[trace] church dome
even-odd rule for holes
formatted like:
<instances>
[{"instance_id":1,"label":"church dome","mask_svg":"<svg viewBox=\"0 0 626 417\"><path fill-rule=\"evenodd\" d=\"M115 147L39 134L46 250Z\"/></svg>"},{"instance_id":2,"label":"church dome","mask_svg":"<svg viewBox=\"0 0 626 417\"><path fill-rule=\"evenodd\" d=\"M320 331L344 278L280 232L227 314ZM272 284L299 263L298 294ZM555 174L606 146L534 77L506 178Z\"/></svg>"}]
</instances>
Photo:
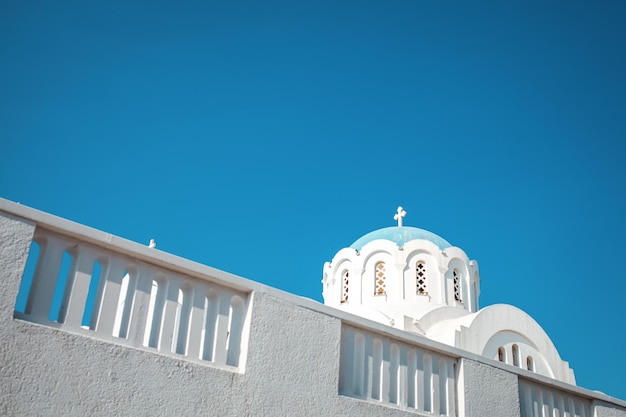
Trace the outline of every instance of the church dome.
<instances>
[{"instance_id":1,"label":"church dome","mask_svg":"<svg viewBox=\"0 0 626 417\"><path fill-rule=\"evenodd\" d=\"M423 334L424 329L415 326L428 312L444 308L450 308L437 316L446 319L457 317L459 313L469 314L478 311L479 277L477 262L470 260L464 252L439 236L424 229L401 225L406 212L399 206L394 219L398 221L398 226L388 227L373 231L356 240L350 247L340 249L330 262L324 264L322 284L324 303L371 319L378 317L380 322ZM370 310L375 313L364 313Z\"/></svg>"},{"instance_id":2,"label":"church dome","mask_svg":"<svg viewBox=\"0 0 626 417\"><path fill-rule=\"evenodd\" d=\"M351 246L349 247L358 251L369 242L380 239L392 241L399 247L403 247L406 242L419 239L430 241L439 247L439 249L444 250L452 246L451 244L441 237L433 233L423 229L412 227L401 226L399 227L394 226L379 229L366 234L355 241Z\"/></svg>"}]
</instances>

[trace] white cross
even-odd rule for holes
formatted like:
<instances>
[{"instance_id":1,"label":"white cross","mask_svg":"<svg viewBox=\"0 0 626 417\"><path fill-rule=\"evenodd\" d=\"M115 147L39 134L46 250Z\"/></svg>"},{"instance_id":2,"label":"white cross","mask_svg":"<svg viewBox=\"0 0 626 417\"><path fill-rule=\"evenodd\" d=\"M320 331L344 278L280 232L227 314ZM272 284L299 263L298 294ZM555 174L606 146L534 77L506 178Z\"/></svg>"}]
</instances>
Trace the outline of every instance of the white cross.
<instances>
[{"instance_id":1,"label":"white cross","mask_svg":"<svg viewBox=\"0 0 626 417\"><path fill-rule=\"evenodd\" d=\"M400 205L397 210L397 214L394 215L394 220L397 220L398 222L398 227L402 227L402 221L403 217L405 217L407 213L406 212Z\"/></svg>"}]
</instances>

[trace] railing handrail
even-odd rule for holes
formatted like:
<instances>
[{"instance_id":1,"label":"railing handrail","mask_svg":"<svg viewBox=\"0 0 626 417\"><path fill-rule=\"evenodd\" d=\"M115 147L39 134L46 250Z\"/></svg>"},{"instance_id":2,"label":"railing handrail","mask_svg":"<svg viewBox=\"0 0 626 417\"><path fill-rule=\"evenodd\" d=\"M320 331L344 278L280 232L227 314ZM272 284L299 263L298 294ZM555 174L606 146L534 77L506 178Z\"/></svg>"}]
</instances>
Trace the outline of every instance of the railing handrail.
<instances>
[{"instance_id":1,"label":"railing handrail","mask_svg":"<svg viewBox=\"0 0 626 417\"><path fill-rule=\"evenodd\" d=\"M214 268L148 246L47 213L0 198L0 210L15 216L32 222L40 228L79 240L97 246L104 247L108 251L135 258L140 261L166 269L184 273L190 276L222 284L227 283L228 286L241 291L247 291L258 290L265 291L267 287L248 279Z\"/></svg>"},{"instance_id":2,"label":"railing handrail","mask_svg":"<svg viewBox=\"0 0 626 417\"><path fill-rule=\"evenodd\" d=\"M316 301L289 293L242 277L144 245L29 207L4 199L0 197L0 211L24 220L31 222L40 228L98 246L104 247L108 251L118 253L161 268L213 283L226 286L239 291L248 292L256 291L268 294L304 308L338 319L354 327L360 328L427 349L454 358L465 358L513 373L521 377L593 400L598 400L626 408L626 401L608 395L600 392L572 385L556 380L457 348L434 341L418 334L410 333L363 318L332 307L326 306Z\"/></svg>"}]
</instances>

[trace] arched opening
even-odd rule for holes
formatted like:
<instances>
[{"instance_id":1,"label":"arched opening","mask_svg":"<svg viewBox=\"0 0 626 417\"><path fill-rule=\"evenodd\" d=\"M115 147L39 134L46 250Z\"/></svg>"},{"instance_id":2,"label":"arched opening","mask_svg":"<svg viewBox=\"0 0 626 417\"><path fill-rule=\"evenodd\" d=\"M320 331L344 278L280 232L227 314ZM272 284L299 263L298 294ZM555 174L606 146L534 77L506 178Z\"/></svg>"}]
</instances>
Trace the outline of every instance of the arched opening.
<instances>
[{"instance_id":1,"label":"arched opening","mask_svg":"<svg viewBox=\"0 0 626 417\"><path fill-rule=\"evenodd\" d=\"M502 346L498 348L498 360L501 362L506 362L506 352L504 348Z\"/></svg>"},{"instance_id":2,"label":"arched opening","mask_svg":"<svg viewBox=\"0 0 626 417\"><path fill-rule=\"evenodd\" d=\"M535 366L533 358L530 356L529 355L526 359L526 364L527 370L534 372L535 372Z\"/></svg>"},{"instance_id":3,"label":"arched opening","mask_svg":"<svg viewBox=\"0 0 626 417\"><path fill-rule=\"evenodd\" d=\"M63 252L60 268L57 276L56 283L52 299L51 306L48 317L49 321L62 322L62 317L60 318L60 313L63 302L66 298L65 295L68 278L69 278L74 260L72 254L67 250Z\"/></svg>"},{"instance_id":4,"label":"arched opening","mask_svg":"<svg viewBox=\"0 0 626 417\"><path fill-rule=\"evenodd\" d=\"M81 325L82 327L94 330L95 328L96 321L91 319L98 313L94 311L96 304L96 299L100 283L100 279L102 272L102 263L97 259L94 263L87 295L85 303L85 307L82 318Z\"/></svg>"},{"instance_id":5,"label":"arched opening","mask_svg":"<svg viewBox=\"0 0 626 417\"><path fill-rule=\"evenodd\" d=\"M517 345L513 343L512 348L512 355L513 365L519 367L520 365L519 349Z\"/></svg>"},{"instance_id":6,"label":"arched opening","mask_svg":"<svg viewBox=\"0 0 626 417\"><path fill-rule=\"evenodd\" d=\"M362 333L357 332L355 336L353 366L353 392L355 396L362 397L364 392L365 350L365 339Z\"/></svg>"},{"instance_id":7,"label":"arched opening","mask_svg":"<svg viewBox=\"0 0 626 417\"><path fill-rule=\"evenodd\" d=\"M416 290L417 294L422 295L427 294L427 288L426 269L426 265L424 261L419 261L416 265Z\"/></svg>"},{"instance_id":8,"label":"arched opening","mask_svg":"<svg viewBox=\"0 0 626 417\"><path fill-rule=\"evenodd\" d=\"M462 302L461 293L461 283L460 274L457 268L453 268L453 284L454 300L458 302Z\"/></svg>"},{"instance_id":9,"label":"arched opening","mask_svg":"<svg viewBox=\"0 0 626 417\"><path fill-rule=\"evenodd\" d=\"M202 345L202 360L213 361L215 357L215 350L217 322L220 304L220 300L217 292L210 289L205 299L206 308L205 308L204 331L204 337Z\"/></svg>"},{"instance_id":10,"label":"arched opening","mask_svg":"<svg viewBox=\"0 0 626 417\"><path fill-rule=\"evenodd\" d=\"M25 313L28 299L35 271L41 252L39 243L33 240L30 247L26 264L24 269L15 307L15 311L21 313Z\"/></svg>"},{"instance_id":11,"label":"arched opening","mask_svg":"<svg viewBox=\"0 0 626 417\"><path fill-rule=\"evenodd\" d=\"M125 270L121 282L119 295L113 330L113 336L121 338L126 338L130 323L136 286L138 271L134 268L130 267Z\"/></svg>"},{"instance_id":12,"label":"arched opening","mask_svg":"<svg viewBox=\"0 0 626 417\"><path fill-rule=\"evenodd\" d=\"M163 275L158 274L153 281L151 290L149 310L149 318L146 326L149 330L148 347L158 348L160 342L163 319L167 295L167 282Z\"/></svg>"},{"instance_id":13,"label":"arched opening","mask_svg":"<svg viewBox=\"0 0 626 417\"><path fill-rule=\"evenodd\" d=\"M386 277L385 262L378 262L375 266L375 290L374 295L386 295Z\"/></svg>"},{"instance_id":14,"label":"arched opening","mask_svg":"<svg viewBox=\"0 0 626 417\"><path fill-rule=\"evenodd\" d=\"M179 354L185 355L187 351L192 303L193 292L189 285L183 284L179 290L178 298L177 315L178 315L176 324L174 341L176 341L175 352Z\"/></svg>"},{"instance_id":15,"label":"arched opening","mask_svg":"<svg viewBox=\"0 0 626 417\"><path fill-rule=\"evenodd\" d=\"M227 365L235 366L239 366L242 338L242 334L245 316L245 307L244 300L238 296L232 296L229 314L229 334L226 347L227 351L227 357L226 361Z\"/></svg>"},{"instance_id":16,"label":"arched opening","mask_svg":"<svg viewBox=\"0 0 626 417\"><path fill-rule=\"evenodd\" d=\"M427 412L432 412L434 390L433 387L433 360L430 354L424 353L423 356L423 391L424 395L423 402L423 410Z\"/></svg>"},{"instance_id":17,"label":"arched opening","mask_svg":"<svg viewBox=\"0 0 626 417\"><path fill-rule=\"evenodd\" d=\"M349 272L347 269L342 271L342 290L340 303L344 303L348 302L348 298L349 294L348 292L349 288Z\"/></svg>"},{"instance_id":18,"label":"arched opening","mask_svg":"<svg viewBox=\"0 0 626 417\"><path fill-rule=\"evenodd\" d=\"M393 404L400 404L400 388L401 384L400 379L400 353L398 345L392 343L390 347L389 377L389 402Z\"/></svg>"},{"instance_id":19,"label":"arched opening","mask_svg":"<svg viewBox=\"0 0 626 417\"><path fill-rule=\"evenodd\" d=\"M375 338L373 342L373 362L371 378L372 384L371 392L372 398L378 400L382 400L383 384L383 345L381 339Z\"/></svg>"}]
</instances>

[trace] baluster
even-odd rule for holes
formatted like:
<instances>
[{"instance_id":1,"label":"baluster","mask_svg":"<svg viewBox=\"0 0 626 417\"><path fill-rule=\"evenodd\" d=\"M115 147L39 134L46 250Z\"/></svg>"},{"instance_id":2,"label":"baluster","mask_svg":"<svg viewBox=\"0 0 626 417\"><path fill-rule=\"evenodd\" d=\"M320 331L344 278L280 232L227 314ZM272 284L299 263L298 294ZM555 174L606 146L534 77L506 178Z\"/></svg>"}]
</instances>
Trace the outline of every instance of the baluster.
<instances>
[{"instance_id":1,"label":"baluster","mask_svg":"<svg viewBox=\"0 0 626 417\"><path fill-rule=\"evenodd\" d=\"M75 269L74 273L68 281L66 289L67 301L63 303L59 316L59 321L63 321L68 326L74 328L81 328L82 320L84 314L86 301L92 277L93 269L97 254L93 250L79 246L76 254Z\"/></svg>"},{"instance_id":2,"label":"baluster","mask_svg":"<svg viewBox=\"0 0 626 417\"><path fill-rule=\"evenodd\" d=\"M418 386L417 381L417 358L416 354L415 349L411 347L408 349L407 356L407 406L411 408L417 408L417 391Z\"/></svg>"},{"instance_id":3,"label":"baluster","mask_svg":"<svg viewBox=\"0 0 626 417\"><path fill-rule=\"evenodd\" d=\"M229 328L230 303L231 293L226 291L220 291L219 296L219 306L217 320L216 324L214 357L213 361L220 364L226 364L227 347Z\"/></svg>"},{"instance_id":4,"label":"baluster","mask_svg":"<svg viewBox=\"0 0 626 417\"><path fill-rule=\"evenodd\" d=\"M339 388L340 394L353 395L355 390L354 387L354 376L355 360L357 356L356 349L356 338L355 331L351 328L342 327L341 331L340 352Z\"/></svg>"},{"instance_id":5,"label":"baluster","mask_svg":"<svg viewBox=\"0 0 626 417\"><path fill-rule=\"evenodd\" d=\"M114 258L109 261L107 266L102 289L103 295L100 304L96 330L104 339L112 339L114 325L118 307L119 300L122 281L126 267L126 262L118 258Z\"/></svg>"},{"instance_id":6,"label":"baluster","mask_svg":"<svg viewBox=\"0 0 626 417\"><path fill-rule=\"evenodd\" d=\"M128 333L128 339L131 345L138 347L143 346L144 337L146 330L146 326L152 287L152 272L145 267L140 267L137 273L137 283L135 291L134 300Z\"/></svg>"},{"instance_id":7,"label":"baluster","mask_svg":"<svg viewBox=\"0 0 626 417\"><path fill-rule=\"evenodd\" d=\"M399 390L398 391L398 404L404 407L407 407L408 401L408 363L407 354L408 354L406 345L400 345L399 356L398 383Z\"/></svg>"},{"instance_id":8,"label":"baluster","mask_svg":"<svg viewBox=\"0 0 626 417\"><path fill-rule=\"evenodd\" d=\"M365 373L367 365L365 357L365 338L361 332L357 332L354 336L354 356L352 364L353 390L355 396L362 397L366 394L365 381ZM347 360L350 360L348 355Z\"/></svg>"},{"instance_id":9,"label":"baluster","mask_svg":"<svg viewBox=\"0 0 626 417\"><path fill-rule=\"evenodd\" d=\"M204 334L202 360L215 361L215 348L216 332L220 300L219 295L216 290L211 289L208 293L207 298L207 306L205 314L205 329Z\"/></svg>"},{"instance_id":10,"label":"baluster","mask_svg":"<svg viewBox=\"0 0 626 417\"><path fill-rule=\"evenodd\" d=\"M168 353L172 352L173 342L177 326L176 319L177 319L179 290L179 283L178 279L172 277L168 277L167 282L167 293L166 297L160 342L158 348L160 352Z\"/></svg>"},{"instance_id":11,"label":"baluster","mask_svg":"<svg viewBox=\"0 0 626 417\"><path fill-rule=\"evenodd\" d=\"M536 414L534 414L538 417L549 417L544 415L544 402L543 391L539 386L535 387L536 403Z\"/></svg>"},{"instance_id":12,"label":"baluster","mask_svg":"<svg viewBox=\"0 0 626 417\"><path fill-rule=\"evenodd\" d=\"M35 321L48 321L48 316L50 312L54 292L61 264L63 253L65 249L64 241L53 237L47 237L45 242L40 247L41 254L40 255L40 260L37 265L30 291L25 313L32 316Z\"/></svg>"},{"instance_id":13,"label":"baluster","mask_svg":"<svg viewBox=\"0 0 626 417\"><path fill-rule=\"evenodd\" d=\"M431 395L432 401L430 410L431 412L440 413L440 409L441 405L440 400L441 387L440 376L440 365L439 356L432 354L432 371L431 378L432 376Z\"/></svg>"},{"instance_id":14,"label":"baluster","mask_svg":"<svg viewBox=\"0 0 626 417\"><path fill-rule=\"evenodd\" d=\"M429 353L424 353L423 356L424 371L423 398L423 411L433 412L433 393L434 389L433 382L433 364L435 361Z\"/></svg>"},{"instance_id":15,"label":"baluster","mask_svg":"<svg viewBox=\"0 0 626 417\"><path fill-rule=\"evenodd\" d=\"M521 410L521 417L533 417L533 402L532 398L531 389L528 383L524 381L520 381L520 392L522 393Z\"/></svg>"},{"instance_id":16,"label":"baluster","mask_svg":"<svg viewBox=\"0 0 626 417\"><path fill-rule=\"evenodd\" d=\"M564 398L563 394L560 394L559 392L557 399L557 403L556 407L558 408L558 415L554 417L565 417L565 407Z\"/></svg>"},{"instance_id":17,"label":"baluster","mask_svg":"<svg viewBox=\"0 0 626 417\"><path fill-rule=\"evenodd\" d=\"M187 353L190 358L197 359L201 359L203 339L202 336L206 312L205 311L205 304L208 292L208 288L204 285L196 284L193 290L192 298L191 315L189 330L189 339Z\"/></svg>"},{"instance_id":18,"label":"baluster","mask_svg":"<svg viewBox=\"0 0 626 417\"><path fill-rule=\"evenodd\" d=\"M165 306L167 295L167 281L163 274L157 274L155 277L155 281L157 285L157 289L155 298L153 301L153 310L150 323L147 324L149 333L148 340L148 345L149 347L158 349L162 325L163 319L163 314L165 310Z\"/></svg>"},{"instance_id":19,"label":"baluster","mask_svg":"<svg viewBox=\"0 0 626 417\"><path fill-rule=\"evenodd\" d=\"M390 343L387 341L383 341L382 344L383 348L383 352L381 364L381 383L380 400L387 403L391 402L390 394L391 388L390 380L391 375L390 362Z\"/></svg>"},{"instance_id":20,"label":"baluster","mask_svg":"<svg viewBox=\"0 0 626 417\"><path fill-rule=\"evenodd\" d=\"M374 369L373 371L374 363L374 348L373 335L366 333L364 335L364 362L363 364L364 368L364 372L363 397L369 399L373 399L373 387Z\"/></svg>"},{"instance_id":21,"label":"baluster","mask_svg":"<svg viewBox=\"0 0 626 417\"><path fill-rule=\"evenodd\" d=\"M395 404L400 404L400 386L399 382L400 372L400 354L398 344L392 343L389 347L389 352L388 373L389 377L388 388L389 389L385 391L388 393L388 402Z\"/></svg>"},{"instance_id":22,"label":"baluster","mask_svg":"<svg viewBox=\"0 0 626 417\"><path fill-rule=\"evenodd\" d=\"M580 417L587 417L586 403L582 400L579 399L577 402L578 408L580 412L580 414L579 412Z\"/></svg>"},{"instance_id":23,"label":"baluster","mask_svg":"<svg viewBox=\"0 0 626 417\"><path fill-rule=\"evenodd\" d=\"M189 327L191 319L191 314L193 298L193 292L189 284L185 282L184 284L181 284L182 296L182 304L180 304L178 312L177 326L175 347L174 351L179 354L187 355L187 348L189 337Z\"/></svg>"},{"instance_id":24,"label":"baluster","mask_svg":"<svg viewBox=\"0 0 626 417\"><path fill-rule=\"evenodd\" d=\"M426 361L424 357L424 353L418 348L416 351L416 391L417 395L415 400L416 400L415 408L419 410L426 411L426 400L430 393L427 394L427 387L429 391L430 389L428 378L430 378L429 373L425 371Z\"/></svg>"},{"instance_id":25,"label":"baluster","mask_svg":"<svg viewBox=\"0 0 626 417\"><path fill-rule=\"evenodd\" d=\"M379 401L382 400L382 393L381 391L383 387L382 373L383 355L383 345L381 340L375 337L374 336L373 345L373 362L371 370L371 379L372 383L371 394L371 398Z\"/></svg>"},{"instance_id":26,"label":"baluster","mask_svg":"<svg viewBox=\"0 0 626 417\"><path fill-rule=\"evenodd\" d=\"M229 338L226 363L232 366L239 366L242 340L242 335L245 317L245 301L240 297L235 295L231 297L231 309L230 307L231 314L230 321Z\"/></svg>"},{"instance_id":27,"label":"baluster","mask_svg":"<svg viewBox=\"0 0 626 417\"><path fill-rule=\"evenodd\" d=\"M455 384L456 360L451 359L447 359L448 376L447 377L447 388L446 392L448 404L447 405L447 416L456 416L456 404L455 397L456 399Z\"/></svg>"}]
</instances>

